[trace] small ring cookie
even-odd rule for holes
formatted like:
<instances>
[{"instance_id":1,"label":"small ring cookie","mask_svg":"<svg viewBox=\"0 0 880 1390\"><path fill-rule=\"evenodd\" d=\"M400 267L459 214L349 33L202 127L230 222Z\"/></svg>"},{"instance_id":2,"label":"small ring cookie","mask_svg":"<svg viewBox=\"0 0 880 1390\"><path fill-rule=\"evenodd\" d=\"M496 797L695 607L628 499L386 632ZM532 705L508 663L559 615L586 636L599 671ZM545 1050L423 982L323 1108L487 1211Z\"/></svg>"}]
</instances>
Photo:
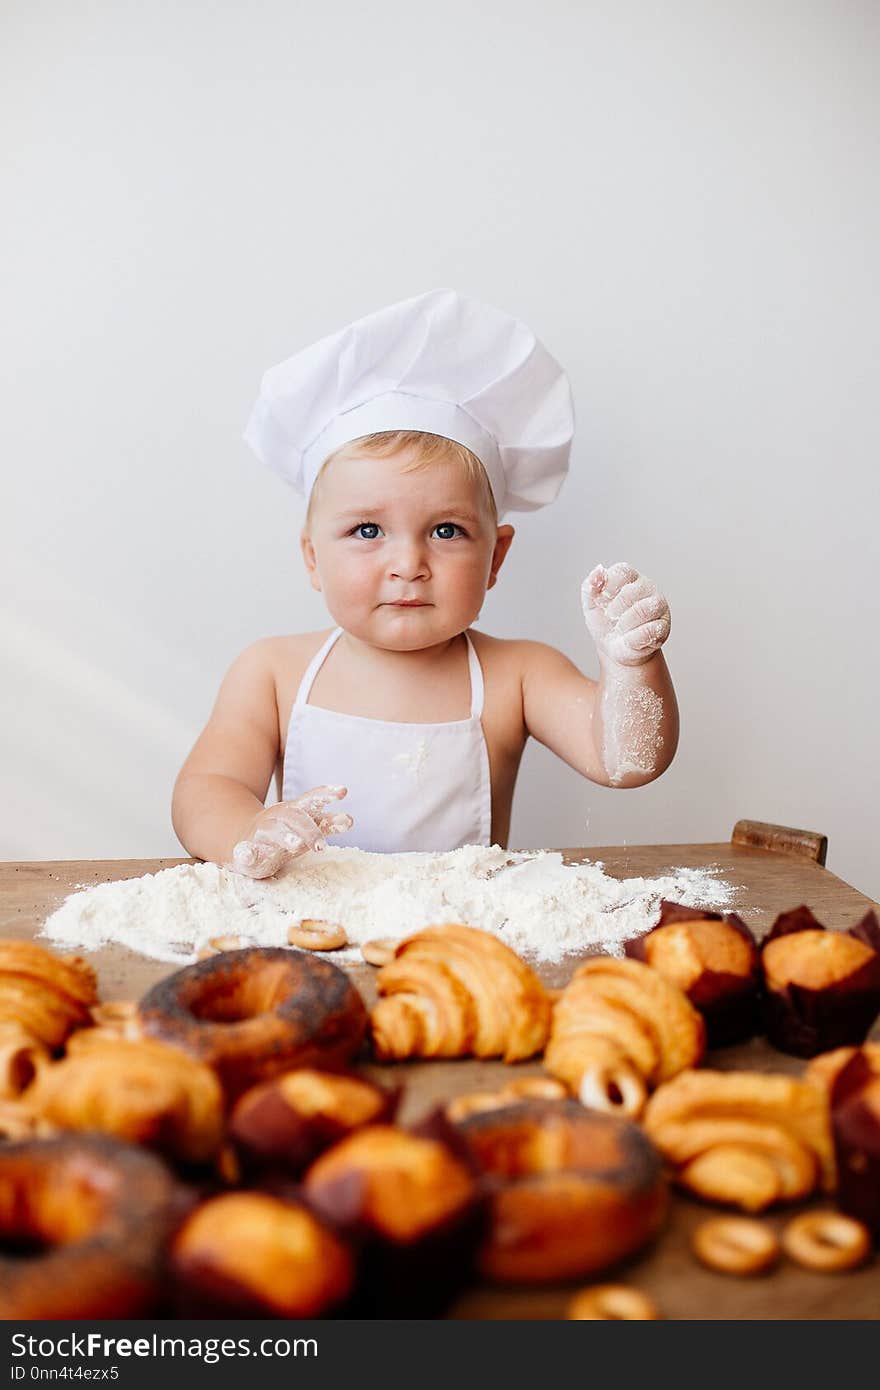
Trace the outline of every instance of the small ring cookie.
<instances>
[{"instance_id":1,"label":"small ring cookie","mask_svg":"<svg viewBox=\"0 0 880 1390\"><path fill-rule=\"evenodd\" d=\"M362 957L368 964L379 967L383 966L392 960L395 955L398 941L392 938L382 938L372 940L362 944L360 949Z\"/></svg>"},{"instance_id":2,"label":"small ring cookie","mask_svg":"<svg viewBox=\"0 0 880 1390\"><path fill-rule=\"evenodd\" d=\"M792 1260L806 1268L822 1272L837 1272L855 1268L867 1259L871 1250L871 1237L867 1229L862 1223L835 1210L818 1210L805 1212L792 1219L782 1232L782 1246Z\"/></svg>"},{"instance_id":3,"label":"small ring cookie","mask_svg":"<svg viewBox=\"0 0 880 1390\"><path fill-rule=\"evenodd\" d=\"M587 1287L575 1294L569 1305L567 1316L569 1320L659 1320L662 1316L657 1307L649 1297L636 1288L624 1285L607 1284Z\"/></svg>"},{"instance_id":4,"label":"small ring cookie","mask_svg":"<svg viewBox=\"0 0 880 1390\"><path fill-rule=\"evenodd\" d=\"M221 953L241 949L243 945L241 937L236 935L224 935L210 939L207 943L199 952L198 959L202 960Z\"/></svg>"},{"instance_id":5,"label":"small ring cookie","mask_svg":"<svg viewBox=\"0 0 880 1390\"><path fill-rule=\"evenodd\" d=\"M731 1216L715 1218L704 1222L694 1231L691 1242L693 1252L704 1265L716 1271L741 1276L758 1274L770 1268L778 1259L780 1252L779 1242L774 1232L767 1226L756 1220Z\"/></svg>"},{"instance_id":6,"label":"small ring cookie","mask_svg":"<svg viewBox=\"0 0 880 1390\"><path fill-rule=\"evenodd\" d=\"M501 1093L505 1098L518 1099L543 1099L550 1100L567 1098L568 1090L562 1082L548 1076L534 1075L507 1082L504 1086Z\"/></svg>"},{"instance_id":7,"label":"small ring cookie","mask_svg":"<svg viewBox=\"0 0 880 1390\"><path fill-rule=\"evenodd\" d=\"M288 931L288 944L314 951L329 951L341 948L348 944L347 933L341 925L314 919L304 919L299 923L292 925Z\"/></svg>"},{"instance_id":8,"label":"small ring cookie","mask_svg":"<svg viewBox=\"0 0 880 1390\"><path fill-rule=\"evenodd\" d=\"M635 1119L642 1113L647 1099L647 1092L645 1084L634 1068L625 1063L615 1067L597 1063L588 1067L583 1073L578 1090L578 1098L582 1106Z\"/></svg>"},{"instance_id":9,"label":"small ring cookie","mask_svg":"<svg viewBox=\"0 0 880 1390\"><path fill-rule=\"evenodd\" d=\"M476 1092L456 1096L445 1105L445 1114L450 1123L456 1124L472 1114L503 1108L510 1103L509 1098L500 1092Z\"/></svg>"}]
</instances>

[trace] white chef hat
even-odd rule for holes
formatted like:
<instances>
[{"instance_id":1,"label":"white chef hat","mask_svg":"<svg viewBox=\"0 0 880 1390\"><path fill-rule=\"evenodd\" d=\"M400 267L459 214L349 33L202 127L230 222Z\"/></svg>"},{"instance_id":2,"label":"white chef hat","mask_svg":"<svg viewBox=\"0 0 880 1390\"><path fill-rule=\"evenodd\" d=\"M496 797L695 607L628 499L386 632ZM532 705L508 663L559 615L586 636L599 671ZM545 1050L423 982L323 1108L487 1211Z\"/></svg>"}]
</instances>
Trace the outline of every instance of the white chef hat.
<instances>
[{"instance_id":1,"label":"white chef hat","mask_svg":"<svg viewBox=\"0 0 880 1390\"><path fill-rule=\"evenodd\" d=\"M310 345L266 372L243 437L259 459L308 498L324 460L345 443L376 431L401 430L429 432L462 443L476 455L486 470L500 517L507 510L529 511L553 502L566 475L574 425L573 405L568 377L527 326L503 312L448 289L437 289L381 309Z\"/></svg>"}]
</instances>

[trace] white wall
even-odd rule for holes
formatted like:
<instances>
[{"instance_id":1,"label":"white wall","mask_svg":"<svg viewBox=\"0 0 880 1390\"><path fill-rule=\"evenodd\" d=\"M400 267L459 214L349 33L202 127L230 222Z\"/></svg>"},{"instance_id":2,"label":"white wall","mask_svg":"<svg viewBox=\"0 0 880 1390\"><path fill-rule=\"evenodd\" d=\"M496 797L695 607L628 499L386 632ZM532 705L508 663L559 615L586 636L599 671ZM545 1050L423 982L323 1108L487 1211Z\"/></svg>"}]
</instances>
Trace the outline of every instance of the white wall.
<instances>
[{"instance_id":1,"label":"white wall","mask_svg":"<svg viewBox=\"0 0 880 1390\"><path fill-rule=\"evenodd\" d=\"M618 793L587 784L538 746L526 752L512 834L513 845L726 840L737 817L770 819L830 834L829 868L878 897L878 362L878 7L869 0L675 0L382 2L135 3L130 0L6 0L1 33L3 534L0 855L6 858L154 856L179 852L169 821L170 786L232 657L257 635L325 626L325 612L300 571L297 500L254 462L239 437L264 367L381 304L447 283L526 318L571 373L579 419L573 471L558 506L520 521L514 552L482 615L486 631L546 639L595 672L580 613L578 583L594 562L627 558L662 584L674 608L668 655L682 705L683 744L671 771L648 789Z\"/></svg>"}]
</instances>

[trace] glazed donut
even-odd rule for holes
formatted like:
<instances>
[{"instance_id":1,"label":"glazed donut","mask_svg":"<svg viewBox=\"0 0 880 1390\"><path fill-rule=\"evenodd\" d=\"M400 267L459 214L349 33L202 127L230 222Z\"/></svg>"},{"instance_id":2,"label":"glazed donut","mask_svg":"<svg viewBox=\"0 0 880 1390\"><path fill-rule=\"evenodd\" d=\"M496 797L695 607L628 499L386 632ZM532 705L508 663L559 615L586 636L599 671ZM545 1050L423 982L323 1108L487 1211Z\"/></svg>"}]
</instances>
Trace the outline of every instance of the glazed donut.
<instances>
[{"instance_id":1,"label":"glazed donut","mask_svg":"<svg viewBox=\"0 0 880 1390\"><path fill-rule=\"evenodd\" d=\"M786 1253L792 1260L806 1268L822 1272L838 1272L855 1268L865 1262L871 1251L871 1237L867 1229L862 1223L834 1210L815 1210L802 1213L791 1220L782 1232L782 1244Z\"/></svg>"},{"instance_id":2,"label":"glazed donut","mask_svg":"<svg viewBox=\"0 0 880 1390\"><path fill-rule=\"evenodd\" d=\"M133 1318L151 1311L159 1301L163 1247L182 1213L182 1195L161 1159L141 1150L98 1135L57 1136L0 1146L0 1248L14 1246L16 1255L0 1255L0 1319Z\"/></svg>"},{"instance_id":3,"label":"glazed donut","mask_svg":"<svg viewBox=\"0 0 880 1390\"><path fill-rule=\"evenodd\" d=\"M710 1269L739 1276L755 1275L769 1269L779 1258L780 1246L774 1231L757 1220L742 1217L719 1217L704 1222L694 1231L691 1242L694 1253L700 1261Z\"/></svg>"},{"instance_id":4,"label":"glazed donut","mask_svg":"<svg viewBox=\"0 0 880 1390\"><path fill-rule=\"evenodd\" d=\"M653 1301L646 1295L631 1286L610 1284L591 1286L578 1292L570 1302L567 1317L572 1320L658 1320L662 1316Z\"/></svg>"},{"instance_id":5,"label":"glazed donut","mask_svg":"<svg viewBox=\"0 0 880 1390\"><path fill-rule=\"evenodd\" d=\"M178 971L152 988L139 1004L143 1032L183 1050L214 1067L229 1095L236 1096L253 1084L287 1070L304 1066L333 1067L349 1061L361 1045L367 1026L367 1014L357 989L340 969L324 959L286 949L254 947L222 953Z\"/></svg>"},{"instance_id":6,"label":"glazed donut","mask_svg":"<svg viewBox=\"0 0 880 1390\"><path fill-rule=\"evenodd\" d=\"M172 1249L172 1269L175 1279L177 1305L185 1316L227 1315L290 1318L313 1318L347 1298L354 1281L354 1261L347 1247L307 1209L261 1192L238 1192L213 1197L193 1212L175 1238Z\"/></svg>"},{"instance_id":7,"label":"glazed donut","mask_svg":"<svg viewBox=\"0 0 880 1390\"><path fill-rule=\"evenodd\" d=\"M456 1127L478 1167L488 1176L492 1227L477 1259L483 1275L500 1282L539 1283L578 1278L605 1268L642 1247L657 1232L666 1214L667 1194L660 1156L639 1128L628 1120L584 1108L573 1100L533 1100L470 1115Z\"/></svg>"}]
</instances>

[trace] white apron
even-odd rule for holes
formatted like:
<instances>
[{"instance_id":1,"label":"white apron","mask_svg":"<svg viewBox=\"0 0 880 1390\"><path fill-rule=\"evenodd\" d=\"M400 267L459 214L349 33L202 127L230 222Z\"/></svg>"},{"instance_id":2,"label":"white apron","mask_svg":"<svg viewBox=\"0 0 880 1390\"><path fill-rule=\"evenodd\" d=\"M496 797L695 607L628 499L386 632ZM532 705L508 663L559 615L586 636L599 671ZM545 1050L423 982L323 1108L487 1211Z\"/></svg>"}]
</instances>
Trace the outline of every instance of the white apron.
<instances>
[{"instance_id":1,"label":"white apron","mask_svg":"<svg viewBox=\"0 0 880 1390\"><path fill-rule=\"evenodd\" d=\"M450 851L468 844L491 844L491 792L488 752L481 726L484 686L480 662L466 633L471 691L471 711L468 719L443 723L388 722L325 709L307 703L314 678L343 629L336 628L311 661L300 684L290 718L283 767L282 800L290 800L320 784L343 785L350 790L337 809L349 812L355 821L351 831L331 837L330 845L348 845L375 852Z\"/></svg>"}]
</instances>

